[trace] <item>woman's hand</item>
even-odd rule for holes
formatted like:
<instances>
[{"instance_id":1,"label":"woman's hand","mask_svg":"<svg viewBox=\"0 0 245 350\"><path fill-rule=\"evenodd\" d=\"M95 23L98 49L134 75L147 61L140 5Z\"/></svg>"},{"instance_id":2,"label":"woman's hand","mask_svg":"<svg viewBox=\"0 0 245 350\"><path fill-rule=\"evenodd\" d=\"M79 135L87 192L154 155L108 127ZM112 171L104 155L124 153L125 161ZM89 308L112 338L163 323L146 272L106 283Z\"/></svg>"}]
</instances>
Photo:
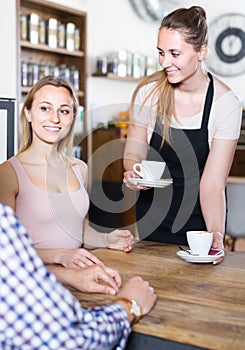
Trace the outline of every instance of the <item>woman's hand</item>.
<instances>
[{"instance_id":1,"label":"woman's hand","mask_svg":"<svg viewBox=\"0 0 245 350\"><path fill-rule=\"evenodd\" d=\"M104 264L93 254L87 250L83 248L79 248L81 249L69 249L63 250L56 255L55 261L56 263L68 268L75 268L75 269L88 267L90 266L97 265L104 266Z\"/></svg>"},{"instance_id":2,"label":"woman's hand","mask_svg":"<svg viewBox=\"0 0 245 350\"><path fill-rule=\"evenodd\" d=\"M222 233L218 232L214 232L213 240L211 248L220 251L220 250L224 251L224 242L223 244L224 237ZM213 264L217 264L223 261L224 257L225 256L221 257L221 258L214 261Z\"/></svg>"},{"instance_id":3,"label":"woman's hand","mask_svg":"<svg viewBox=\"0 0 245 350\"><path fill-rule=\"evenodd\" d=\"M125 171L124 173L124 177L123 181L126 186L127 187L131 189L136 191L137 190L147 190L151 188L152 187L141 186L137 184L134 180L135 178L139 178L139 176L133 171Z\"/></svg>"},{"instance_id":4,"label":"woman's hand","mask_svg":"<svg viewBox=\"0 0 245 350\"><path fill-rule=\"evenodd\" d=\"M108 248L113 249L124 250L122 251L127 252L131 251L135 240L134 241L134 237L129 230L115 230L108 234L105 234L105 244Z\"/></svg>"}]
</instances>

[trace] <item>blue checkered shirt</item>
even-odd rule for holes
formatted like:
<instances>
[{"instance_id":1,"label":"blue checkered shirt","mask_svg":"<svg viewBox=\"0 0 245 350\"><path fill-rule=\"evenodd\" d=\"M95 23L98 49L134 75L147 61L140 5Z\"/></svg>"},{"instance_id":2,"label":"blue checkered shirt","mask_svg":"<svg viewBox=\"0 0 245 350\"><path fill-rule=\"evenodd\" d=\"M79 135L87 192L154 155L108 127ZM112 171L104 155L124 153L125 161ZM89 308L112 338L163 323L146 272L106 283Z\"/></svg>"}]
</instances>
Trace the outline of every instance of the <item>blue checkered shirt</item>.
<instances>
[{"instance_id":1,"label":"blue checkered shirt","mask_svg":"<svg viewBox=\"0 0 245 350\"><path fill-rule=\"evenodd\" d=\"M83 309L78 301L56 278L45 266L33 247L26 230L9 207L0 204L0 349L7 350L49 350L56 349L63 350L87 349L91 350L114 349L124 349L130 330L130 326L126 314L120 306L116 304L88 309Z\"/></svg>"}]
</instances>

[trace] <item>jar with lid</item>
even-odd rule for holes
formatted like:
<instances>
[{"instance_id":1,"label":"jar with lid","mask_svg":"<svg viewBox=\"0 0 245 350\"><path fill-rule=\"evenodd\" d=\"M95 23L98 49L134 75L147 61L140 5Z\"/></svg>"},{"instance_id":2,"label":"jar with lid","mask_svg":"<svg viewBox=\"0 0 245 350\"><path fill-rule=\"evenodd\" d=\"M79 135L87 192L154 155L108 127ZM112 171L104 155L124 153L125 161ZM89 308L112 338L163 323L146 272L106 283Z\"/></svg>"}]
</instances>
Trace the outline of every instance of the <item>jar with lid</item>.
<instances>
[{"instance_id":1,"label":"jar with lid","mask_svg":"<svg viewBox=\"0 0 245 350\"><path fill-rule=\"evenodd\" d=\"M110 73L117 75L118 71L118 58L117 54L113 53L112 53L108 55L107 72Z\"/></svg>"},{"instance_id":2,"label":"jar with lid","mask_svg":"<svg viewBox=\"0 0 245 350\"><path fill-rule=\"evenodd\" d=\"M38 81L39 75L39 68L38 64L36 64L31 58L27 66L27 73L28 71L27 78L27 82L28 86L32 86Z\"/></svg>"},{"instance_id":3,"label":"jar with lid","mask_svg":"<svg viewBox=\"0 0 245 350\"><path fill-rule=\"evenodd\" d=\"M118 53L118 72L118 76L122 77L126 77L127 75L127 62L128 52L125 50L120 50Z\"/></svg>"},{"instance_id":4,"label":"jar with lid","mask_svg":"<svg viewBox=\"0 0 245 350\"><path fill-rule=\"evenodd\" d=\"M65 24L64 24L60 22L59 21L58 28L58 46L62 48L65 48L66 43L65 39L66 33Z\"/></svg>"},{"instance_id":5,"label":"jar with lid","mask_svg":"<svg viewBox=\"0 0 245 350\"><path fill-rule=\"evenodd\" d=\"M79 27L78 29L76 26L74 35L75 45L75 50L80 50L80 32Z\"/></svg>"},{"instance_id":6,"label":"jar with lid","mask_svg":"<svg viewBox=\"0 0 245 350\"><path fill-rule=\"evenodd\" d=\"M28 65L26 61L22 61L21 64L21 86L26 87L28 86Z\"/></svg>"},{"instance_id":7,"label":"jar with lid","mask_svg":"<svg viewBox=\"0 0 245 350\"><path fill-rule=\"evenodd\" d=\"M66 49L69 51L74 51L75 47L75 24L71 22L70 22L66 24Z\"/></svg>"},{"instance_id":8,"label":"jar with lid","mask_svg":"<svg viewBox=\"0 0 245 350\"><path fill-rule=\"evenodd\" d=\"M29 40L29 23L28 25L29 20L29 16L26 14L21 14L20 17L20 28L21 40Z\"/></svg>"},{"instance_id":9,"label":"jar with lid","mask_svg":"<svg viewBox=\"0 0 245 350\"><path fill-rule=\"evenodd\" d=\"M96 73L99 74L106 74L107 72L107 57L105 56L100 56L98 57L97 58L97 64L96 62L97 68Z\"/></svg>"},{"instance_id":10,"label":"jar with lid","mask_svg":"<svg viewBox=\"0 0 245 350\"><path fill-rule=\"evenodd\" d=\"M51 75L55 77L59 77L60 75L60 71L58 66L56 66L55 62L50 62L48 63L49 69L49 75Z\"/></svg>"},{"instance_id":11,"label":"jar with lid","mask_svg":"<svg viewBox=\"0 0 245 350\"><path fill-rule=\"evenodd\" d=\"M49 67L47 63L43 60L42 59L39 65L39 79L43 79L42 78L49 75Z\"/></svg>"},{"instance_id":12,"label":"jar with lid","mask_svg":"<svg viewBox=\"0 0 245 350\"><path fill-rule=\"evenodd\" d=\"M39 15L35 13L31 13L29 17L29 21L30 35L30 42L33 44L38 44L39 42Z\"/></svg>"},{"instance_id":13,"label":"jar with lid","mask_svg":"<svg viewBox=\"0 0 245 350\"><path fill-rule=\"evenodd\" d=\"M69 67L66 66L66 64L62 64L59 66L60 76L60 77L69 81L70 81L70 71Z\"/></svg>"},{"instance_id":14,"label":"jar with lid","mask_svg":"<svg viewBox=\"0 0 245 350\"><path fill-rule=\"evenodd\" d=\"M70 71L70 80L75 90L78 91L79 89L79 73L78 69L74 66L71 66Z\"/></svg>"},{"instance_id":15,"label":"jar with lid","mask_svg":"<svg viewBox=\"0 0 245 350\"><path fill-rule=\"evenodd\" d=\"M39 43L44 44L46 44L46 21L44 19L40 19L39 22Z\"/></svg>"},{"instance_id":16,"label":"jar with lid","mask_svg":"<svg viewBox=\"0 0 245 350\"><path fill-rule=\"evenodd\" d=\"M55 18L49 18L48 23L48 41L47 39L48 45L52 48L57 48L58 36L58 20Z\"/></svg>"}]
</instances>

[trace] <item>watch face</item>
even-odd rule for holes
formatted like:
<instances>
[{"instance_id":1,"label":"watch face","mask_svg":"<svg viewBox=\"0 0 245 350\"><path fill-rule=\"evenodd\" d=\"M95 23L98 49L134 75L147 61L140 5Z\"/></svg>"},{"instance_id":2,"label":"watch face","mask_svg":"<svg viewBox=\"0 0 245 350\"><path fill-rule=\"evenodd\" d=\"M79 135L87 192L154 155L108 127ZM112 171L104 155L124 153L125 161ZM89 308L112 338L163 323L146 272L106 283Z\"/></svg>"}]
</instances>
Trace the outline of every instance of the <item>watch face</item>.
<instances>
[{"instance_id":1,"label":"watch face","mask_svg":"<svg viewBox=\"0 0 245 350\"><path fill-rule=\"evenodd\" d=\"M132 300L132 305L131 305L133 313L135 316L140 317L141 315L141 310L139 306L138 305L135 300Z\"/></svg>"},{"instance_id":2,"label":"watch face","mask_svg":"<svg viewBox=\"0 0 245 350\"><path fill-rule=\"evenodd\" d=\"M245 72L245 15L237 14L227 14L222 16L221 16L210 24L209 35L209 50L208 65L215 73L226 76L229 76L241 74Z\"/></svg>"}]
</instances>

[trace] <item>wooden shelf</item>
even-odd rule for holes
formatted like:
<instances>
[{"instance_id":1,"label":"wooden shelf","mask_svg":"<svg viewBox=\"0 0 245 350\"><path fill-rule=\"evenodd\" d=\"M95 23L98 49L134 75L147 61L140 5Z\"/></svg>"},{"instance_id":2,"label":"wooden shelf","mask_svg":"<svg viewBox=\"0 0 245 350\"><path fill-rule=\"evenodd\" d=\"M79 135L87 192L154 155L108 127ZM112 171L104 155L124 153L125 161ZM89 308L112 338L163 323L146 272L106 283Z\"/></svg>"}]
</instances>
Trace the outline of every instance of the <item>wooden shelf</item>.
<instances>
[{"instance_id":1,"label":"wooden shelf","mask_svg":"<svg viewBox=\"0 0 245 350\"><path fill-rule=\"evenodd\" d=\"M133 82L138 82L140 79L135 78L131 76L123 77L121 77L117 75L112 73L103 74L97 73L92 74L93 77L107 78L109 79L122 81Z\"/></svg>"},{"instance_id":2,"label":"wooden shelf","mask_svg":"<svg viewBox=\"0 0 245 350\"><path fill-rule=\"evenodd\" d=\"M84 57L84 55L85 55L83 51L68 51L67 49L63 48L52 48L49 46L45 44L32 44L31 42L22 40L20 43L21 48L24 48L33 50L37 50L41 51L54 53L56 54L72 56L77 57Z\"/></svg>"},{"instance_id":3,"label":"wooden shelf","mask_svg":"<svg viewBox=\"0 0 245 350\"><path fill-rule=\"evenodd\" d=\"M32 87L21 87L21 93L23 94L27 94L31 88ZM78 91L76 92L77 96L78 97L84 97L84 92L82 91Z\"/></svg>"}]
</instances>

